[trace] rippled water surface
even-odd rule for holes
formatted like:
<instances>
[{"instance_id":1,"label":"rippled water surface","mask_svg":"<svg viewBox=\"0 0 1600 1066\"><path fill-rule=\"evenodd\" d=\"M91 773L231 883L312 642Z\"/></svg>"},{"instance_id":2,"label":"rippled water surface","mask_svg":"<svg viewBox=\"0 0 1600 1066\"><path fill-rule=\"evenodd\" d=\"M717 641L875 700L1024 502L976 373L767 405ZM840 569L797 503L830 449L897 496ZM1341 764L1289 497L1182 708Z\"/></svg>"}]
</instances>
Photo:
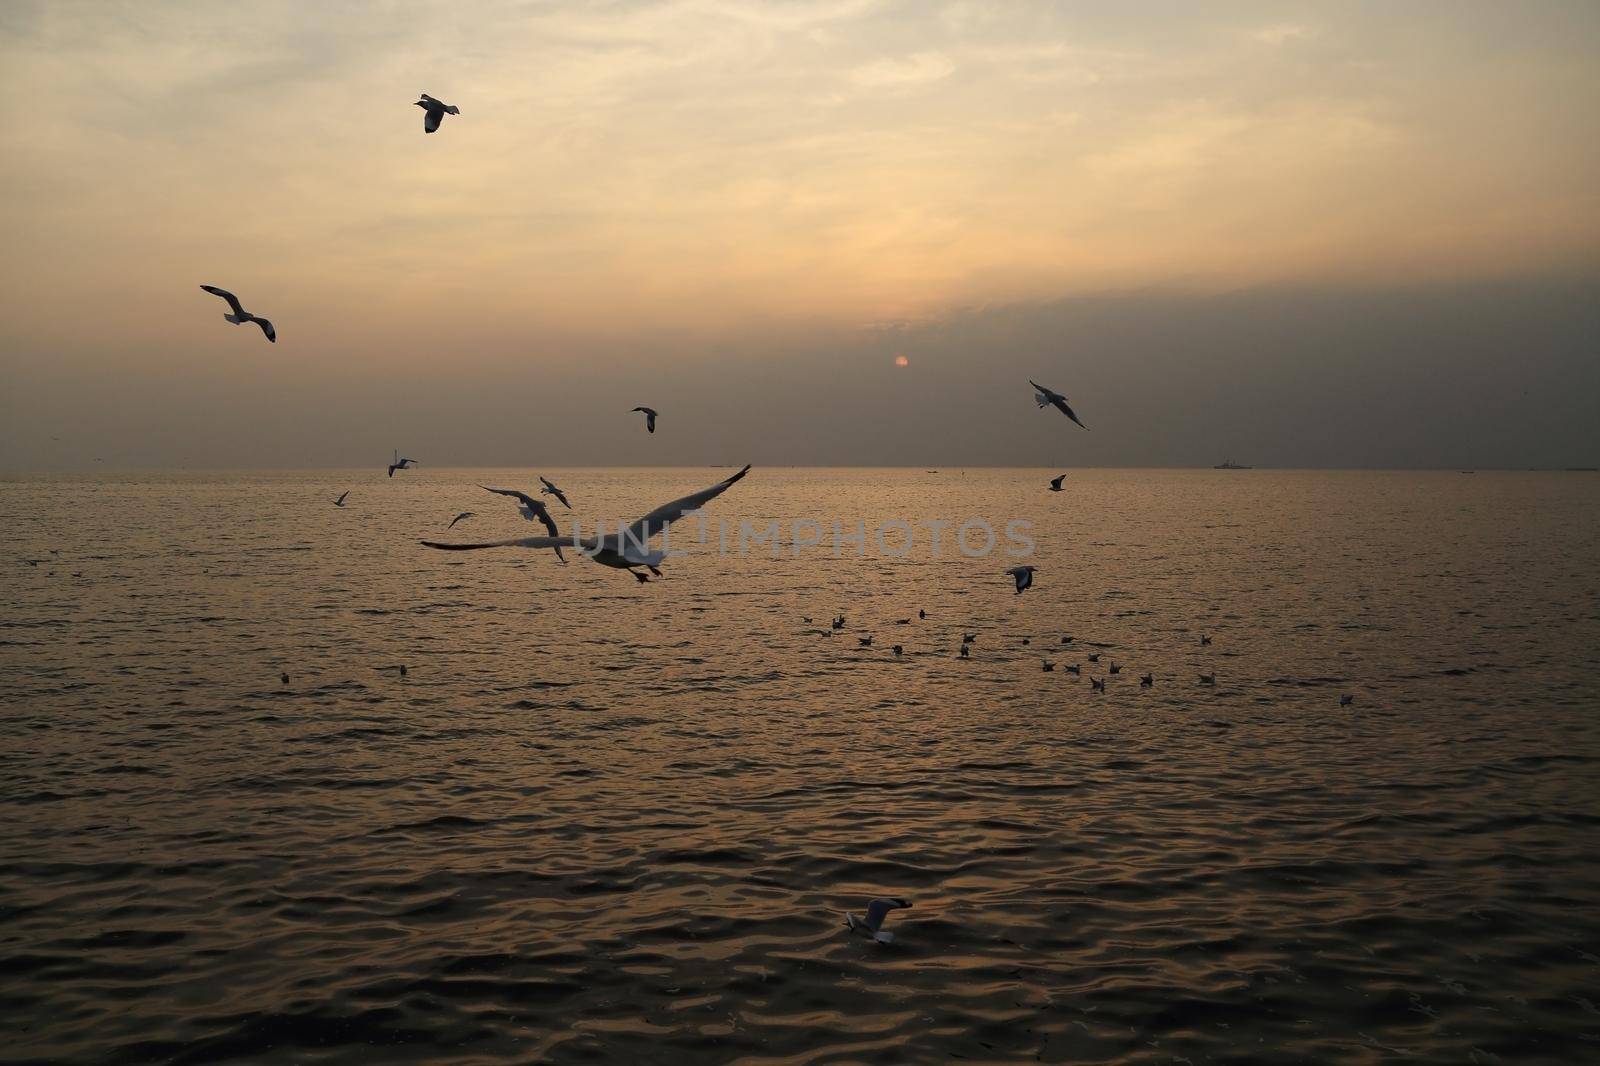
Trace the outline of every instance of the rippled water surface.
<instances>
[{"instance_id":1,"label":"rippled water surface","mask_svg":"<svg viewBox=\"0 0 1600 1066\"><path fill-rule=\"evenodd\" d=\"M416 545L463 509L478 512L449 536L525 536L531 528L477 483L537 486L526 470L22 478L0 483L7 553L0 621L0 1062L903 1062L1594 1061L1600 1034L1600 474L1080 471L1053 495L1040 471L757 470L708 508L714 517L767 521L1032 520L1039 582L1019 597L1001 572L1012 560L931 553L924 534L904 558L825 547L777 559L689 543L659 582L532 552L439 553ZM625 518L726 475L726 470L551 471L586 520ZM881 893L909 898L892 947L849 936L840 915Z\"/></svg>"}]
</instances>

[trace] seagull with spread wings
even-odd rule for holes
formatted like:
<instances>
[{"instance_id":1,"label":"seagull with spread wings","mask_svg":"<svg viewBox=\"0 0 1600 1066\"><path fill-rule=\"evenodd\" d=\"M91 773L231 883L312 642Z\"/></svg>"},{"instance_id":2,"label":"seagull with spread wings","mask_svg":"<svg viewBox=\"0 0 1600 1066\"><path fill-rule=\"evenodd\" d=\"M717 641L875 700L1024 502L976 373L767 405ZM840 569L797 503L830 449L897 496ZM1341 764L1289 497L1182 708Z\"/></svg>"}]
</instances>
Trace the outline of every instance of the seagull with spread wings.
<instances>
[{"instance_id":1,"label":"seagull with spread wings","mask_svg":"<svg viewBox=\"0 0 1600 1066\"><path fill-rule=\"evenodd\" d=\"M649 549L648 542L672 523L697 510L746 476L751 467L747 465L738 472L708 488L662 505L615 534L584 536L578 534L528 537L489 542L457 544L423 540L423 546L445 550L472 550L501 547L545 548L576 547L592 560L604 566L627 570L642 582L648 581L648 576L636 571L642 566L660 577L659 564L666 558L666 551ZM505 493L521 497L520 493Z\"/></svg>"},{"instance_id":2,"label":"seagull with spread wings","mask_svg":"<svg viewBox=\"0 0 1600 1066\"><path fill-rule=\"evenodd\" d=\"M1041 409L1047 406L1054 406L1080 427L1087 429L1069 405L1066 397L1030 380L1029 382L1036 390L1035 401Z\"/></svg>"},{"instance_id":3,"label":"seagull with spread wings","mask_svg":"<svg viewBox=\"0 0 1600 1066\"><path fill-rule=\"evenodd\" d=\"M654 434L658 412L648 407L638 406L632 409L632 412L637 412L644 413L646 416L647 432Z\"/></svg>"},{"instance_id":4,"label":"seagull with spread wings","mask_svg":"<svg viewBox=\"0 0 1600 1066\"><path fill-rule=\"evenodd\" d=\"M566 508L571 509L571 505L563 491L550 481L542 476L538 477L542 484L541 495L549 494L555 496Z\"/></svg>"},{"instance_id":5,"label":"seagull with spread wings","mask_svg":"<svg viewBox=\"0 0 1600 1066\"><path fill-rule=\"evenodd\" d=\"M415 105L423 108L425 112L425 121L424 126L425 132L430 134L438 130L445 114L456 115L460 114L458 106L447 105L423 92Z\"/></svg>"},{"instance_id":6,"label":"seagull with spread wings","mask_svg":"<svg viewBox=\"0 0 1600 1066\"><path fill-rule=\"evenodd\" d=\"M518 501L520 514L528 521L537 521L545 527L551 538L560 539L559 529L545 504L541 501L519 491L479 486L487 491L512 498ZM559 543L550 546L554 548L557 558L564 563L565 559Z\"/></svg>"},{"instance_id":7,"label":"seagull with spread wings","mask_svg":"<svg viewBox=\"0 0 1600 1066\"><path fill-rule=\"evenodd\" d=\"M230 305L231 312L224 315L225 320L235 324L255 323L261 328L269 342L275 343L276 338L274 326L268 319L256 316L246 311L233 293L216 286L201 284L202 290L222 298Z\"/></svg>"},{"instance_id":8,"label":"seagull with spread wings","mask_svg":"<svg viewBox=\"0 0 1600 1066\"><path fill-rule=\"evenodd\" d=\"M416 460L408 458L402 458L398 456L398 451L394 452L394 460L388 467L388 476L392 478L396 470L404 470L416 465L420 465Z\"/></svg>"}]
</instances>

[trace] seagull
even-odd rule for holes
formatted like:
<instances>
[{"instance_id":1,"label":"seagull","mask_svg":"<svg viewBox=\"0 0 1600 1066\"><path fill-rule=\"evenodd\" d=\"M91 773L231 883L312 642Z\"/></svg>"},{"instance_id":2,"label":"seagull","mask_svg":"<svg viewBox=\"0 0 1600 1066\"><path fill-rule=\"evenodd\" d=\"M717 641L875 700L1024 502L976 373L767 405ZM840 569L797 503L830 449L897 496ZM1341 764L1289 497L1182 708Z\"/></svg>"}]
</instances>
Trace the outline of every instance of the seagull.
<instances>
[{"instance_id":1,"label":"seagull","mask_svg":"<svg viewBox=\"0 0 1600 1066\"><path fill-rule=\"evenodd\" d=\"M463 519L475 517L475 512L462 512L453 518L447 527L447 530Z\"/></svg>"},{"instance_id":2,"label":"seagull","mask_svg":"<svg viewBox=\"0 0 1600 1066\"><path fill-rule=\"evenodd\" d=\"M971 644L976 640L977 636L976 634L969 634L963 633L963 645Z\"/></svg>"},{"instance_id":3,"label":"seagull","mask_svg":"<svg viewBox=\"0 0 1600 1066\"><path fill-rule=\"evenodd\" d=\"M1016 589L1016 594L1020 595L1033 584L1033 575L1037 568L1031 565L1023 565L1006 569L1006 573L1014 578Z\"/></svg>"},{"instance_id":4,"label":"seagull","mask_svg":"<svg viewBox=\"0 0 1600 1066\"><path fill-rule=\"evenodd\" d=\"M570 504L564 492L547 479L541 476L539 479L544 487L541 490L541 495L549 494L553 495L566 507L570 510Z\"/></svg>"},{"instance_id":5,"label":"seagull","mask_svg":"<svg viewBox=\"0 0 1600 1066\"><path fill-rule=\"evenodd\" d=\"M335 506L342 507L346 504L344 502L349 494L349 490L347 490L339 496L335 501Z\"/></svg>"},{"instance_id":6,"label":"seagull","mask_svg":"<svg viewBox=\"0 0 1600 1066\"><path fill-rule=\"evenodd\" d=\"M666 551L647 549L651 538L685 515L700 508L746 476L751 467L747 464L740 471L710 487L660 506L616 534L582 537L576 533L569 536L540 536L479 543L455 544L423 540L423 546L447 550L471 550L500 547L519 547L539 549L569 546L580 548L590 559L602 565L632 572L636 578L647 581L645 576L636 572L636 568L643 567L660 577L659 565L666 557ZM506 493L534 503L519 493Z\"/></svg>"},{"instance_id":7,"label":"seagull","mask_svg":"<svg viewBox=\"0 0 1600 1066\"><path fill-rule=\"evenodd\" d=\"M1059 492L1063 491L1062 486L1066 474L1062 474L1050 480L1050 491L1055 492Z\"/></svg>"},{"instance_id":8,"label":"seagull","mask_svg":"<svg viewBox=\"0 0 1600 1066\"><path fill-rule=\"evenodd\" d=\"M1202 635L1200 639L1201 646L1212 645L1212 639L1210 636Z\"/></svg>"},{"instance_id":9,"label":"seagull","mask_svg":"<svg viewBox=\"0 0 1600 1066\"><path fill-rule=\"evenodd\" d=\"M225 299L232 309L232 313L224 315L225 320L235 324L256 323L262 330L269 342L276 342L274 325L267 319L258 317L244 310L237 297L229 291L210 285L199 286L207 292Z\"/></svg>"},{"instance_id":10,"label":"seagull","mask_svg":"<svg viewBox=\"0 0 1600 1066\"><path fill-rule=\"evenodd\" d=\"M1109 666L1109 674L1119 674L1121 671L1121 666L1113 662Z\"/></svg>"},{"instance_id":11,"label":"seagull","mask_svg":"<svg viewBox=\"0 0 1600 1066\"><path fill-rule=\"evenodd\" d=\"M1042 660L1042 670L1045 672L1052 672L1055 668L1055 663L1047 660Z\"/></svg>"},{"instance_id":12,"label":"seagull","mask_svg":"<svg viewBox=\"0 0 1600 1066\"><path fill-rule=\"evenodd\" d=\"M920 620L925 620L927 616L925 609L919 609L918 616Z\"/></svg>"},{"instance_id":13,"label":"seagull","mask_svg":"<svg viewBox=\"0 0 1600 1066\"><path fill-rule=\"evenodd\" d=\"M1066 671L1076 675L1081 675L1081 664L1072 664L1065 667Z\"/></svg>"},{"instance_id":14,"label":"seagull","mask_svg":"<svg viewBox=\"0 0 1600 1066\"><path fill-rule=\"evenodd\" d=\"M887 914L894 909L910 909L912 904L904 900L896 898L875 898L868 905L863 918L851 912L845 915L847 927L853 932L868 936L879 943L888 944L893 942L894 934L881 931L881 927Z\"/></svg>"},{"instance_id":15,"label":"seagull","mask_svg":"<svg viewBox=\"0 0 1600 1066\"><path fill-rule=\"evenodd\" d=\"M959 652L959 656L964 659L969 657L969 648L967 644L963 643L960 647Z\"/></svg>"},{"instance_id":16,"label":"seagull","mask_svg":"<svg viewBox=\"0 0 1600 1066\"><path fill-rule=\"evenodd\" d=\"M1087 655L1087 660L1092 663L1098 663L1100 658L1100 653L1091 653Z\"/></svg>"},{"instance_id":17,"label":"seagull","mask_svg":"<svg viewBox=\"0 0 1600 1066\"><path fill-rule=\"evenodd\" d=\"M911 624L911 618L903 618L896 621L896 625L907 625Z\"/></svg>"},{"instance_id":18,"label":"seagull","mask_svg":"<svg viewBox=\"0 0 1600 1066\"><path fill-rule=\"evenodd\" d=\"M280 683L286 686L289 684L289 676L286 671L280 673Z\"/></svg>"},{"instance_id":19,"label":"seagull","mask_svg":"<svg viewBox=\"0 0 1600 1066\"><path fill-rule=\"evenodd\" d=\"M1140 683L1141 687L1153 687L1153 674L1148 674L1142 675L1140 679Z\"/></svg>"},{"instance_id":20,"label":"seagull","mask_svg":"<svg viewBox=\"0 0 1600 1066\"><path fill-rule=\"evenodd\" d=\"M658 413L654 410L647 407L640 406L632 409L633 412L640 412L646 414L647 431L653 434L655 430L655 426Z\"/></svg>"},{"instance_id":21,"label":"seagull","mask_svg":"<svg viewBox=\"0 0 1600 1066\"><path fill-rule=\"evenodd\" d=\"M426 133L432 133L438 130L445 114L456 115L460 113L458 107L451 105L447 105L423 92L415 105L421 107L425 110L425 117L424 128Z\"/></svg>"},{"instance_id":22,"label":"seagull","mask_svg":"<svg viewBox=\"0 0 1600 1066\"><path fill-rule=\"evenodd\" d=\"M1106 682L1104 678L1098 679L1091 677L1091 685L1092 691L1105 691Z\"/></svg>"},{"instance_id":23,"label":"seagull","mask_svg":"<svg viewBox=\"0 0 1600 1066\"><path fill-rule=\"evenodd\" d=\"M1353 695L1344 694L1339 697L1339 705L1341 708L1349 706L1353 703L1354 699Z\"/></svg>"},{"instance_id":24,"label":"seagull","mask_svg":"<svg viewBox=\"0 0 1600 1066\"><path fill-rule=\"evenodd\" d=\"M892 646L893 653L897 656L903 655L903 645L897 644Z\"/></svg>"},{"instance_id":25,"label":"seagull","mask_svg":"<svg viewBox=\"0 0 1600 1066\"><path fill-rule=\"evenodd\" d=\"M812 624L812 617L802 616L802 622L806 624Z\"/></svg>"},{"instance_id":26,"label":"seagull","mask_svg":"<svg viewBox=\"0 0 1600 1066\"><path fill-rule=\"evenodd\" d=\"M1203 674L1199 675L1199 683L1203 685L1215 685L1215 675L1214 671L1211 675Z\"/></svg>"},{"instance_id":27,"label":"seagull","mask_svg":"<svg viewBox=\"0 0 1600 1066\"><path fill-rule=\"evenodd\" d=\"M419 465L416 460L399 457L396 450L394 461L388 466L388 475L391 479L396 470L404 470L414 465Z\"/></svg>"},{"instance_id":28,"label":"seagull","mask_svg":"<svg viewBox=\"0 0 1600 1066\"><path fill-rule=\"evenodd\" d=\"M871 647L873 639L870 635L866 637L858 638L858 644L863 647Z\"/></svg>"},{"instance_id":29,"label":"seagull","mask_svg":"<svg viewBox=\"0 0 1600 1066\"><path fill-rule=\"evenodd\" d=\"M1035 399L1040 409L1049 406L1054 406L1070 419L1081 427L1087 429L1069 405L1065 396L1038 384L1030 380L1030 384L1037 390Z\"/></svg>"},{"instance_id":30,"label":"seagull","mask_svg":"<svg viewBox=\"0 0 1600 1066\"><path fill-rule=\"evenodd\" d=\"M1063 645L1071 644L1074 640L1074 636L1062 636L1059 642Z\"/></svg>"},{"instance_id":31,"label":"seagull","mask_svg":"<svg viewBox=\"0 0 1600 1066\"><path fill-rule=\"evenodd\" d=\"M538 521L545 527L551 537L560 537L560 531L544 503L519 491L491 488L487 486L479 486L487 491L516 499L520 502L519 512L527 521ZM559 544L554 546L555 553L560 561L565 562Z\"/></svg>"},{"instance_id":32,"label":"seagull","mask_svg":"<svg viewBox=\"0 0 1600 1066\"><path fill-rule=\"evenodd\" d=\"M846 621L845 616L840 615L833 618L831 625L833 630L837 630L842 629Z\"/></svg>"},{"instance_id":33,"label":"seagull","mask_svg":"<svg viewBox=\"0 0 1600 1066\"><path fill-rule=\"evenodd\" d=\"M404 664L399 664L392 667L388 667L388 669L397 669L399 678L407 676L408 670Z\"/></svg>"},{"instance_id":34,"label":"seagull","mask_svg":"<svg viewBox=\"0 0 1600 1066\"><path fill-rule=\"evenodd\" d=\"M1022 638L1022 645L1027 646L1031 644L1031 638Z\"/></svg>"}]
</instances>

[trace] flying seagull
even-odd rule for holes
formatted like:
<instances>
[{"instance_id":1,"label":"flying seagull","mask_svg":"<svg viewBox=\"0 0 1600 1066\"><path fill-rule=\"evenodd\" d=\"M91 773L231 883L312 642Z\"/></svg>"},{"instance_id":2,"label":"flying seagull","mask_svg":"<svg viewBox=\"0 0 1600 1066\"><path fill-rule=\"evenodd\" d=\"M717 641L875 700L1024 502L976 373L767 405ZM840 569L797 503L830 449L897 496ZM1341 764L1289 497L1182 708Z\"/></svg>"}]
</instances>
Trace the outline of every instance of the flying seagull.
<instances>
[{"instance_id":1,"label":"flying seagull","mask_svg":"<svg viewBox=\"0 0 1600 1066\"><path fill-rule=\"evenodd\" d=\"M396 450L394 460L388 467L388 476L392 478L396 470L404 470L414 465L419 465L416 460L399 457Z\"/></svg>"},{"instance_id":2,"label":"flying seagull","mask_svg":"<svg viewBox=\"0 0 1600 1066\"><path fill-rule=\"evenodd\" d=\"M347 490L337 498L335 502L335 506L342 507L346 504L344 502L349 494L349 490Z\"/></svg>"},{"instance_id":3,"label":"flying seagull","mask_svg":"<svg viewBox=\"0 0 1600 1066\"><path fill-rule=\"evenodd\" d=\"M447 531L460 521L467 518L475 517L475 512L460 512L456 517L454 517L447 527Z\"/></svg>"},{"instance_id":4,"label":"flying seagull","mask_svg":"<svg viewBox=\"0 0 1600 1066\"><path fill-rule=\"evenodd\" d=\"M570 509L570 504L564 492L546 478L540 476L540 480L543 486L541 490L541 495L548 494L554 495L564 506Z\"/></svg>"},{"instance_id":5,"label":"flying seagull","mask_svg":"<svg viewBox=\"0 0 1600 1066\"><path fill-rule=\"evenodd\" d=\"M543 501L531 497L519 491L491 488L487 486L480 486L487 491L516 499L520 504L519 511L526 520L540 522L552 537L560 537L559 530ZM553 547L559 560L566 562L558 544Z\"/></svg>"},{"instance_id":6,"label":"flying seagull","mask_svg":"<svg viewBox=\"0 0 1600 1066\"><path fill-rule=\"evenodd\" d=\"M659 414L654 410L647 407L640 406L632 409L633 412L643 412L646 416L647 431L653 434L655 430L656 420Z\"/></svg>"},{"instance_id":7,"label":"flying seagull","mask_svg":"<svg viewBox=\"0 0 1600 1066\"><path fill-rule=\"evenodd\" d=\"M880 930L884 920L890 911L897 909L910 909L912 904L904 900L896 898L876 898L869 903L863 917L852 913L846 913L846 926L853 932L868 936L879 943L888 944L893 942L894 934Z\"/></svg>"},{"instance_id":8,"label":"flying seagull","mask_svg":"<svg viewBox=\"0 0 1600 1066\"><path fill-rule=\"evenodd\" d=\"M1029 380L1037 391L1035 399L1039 407L1054 406L1070 419L1081 427L1087 429L1069 405L1065 396Z\"/></svg>"},{"instance_id":9,"label":"flying seagull","mask_svg":"<svg viewBox=\"0 0 1600 1066\"><path fill-rule=\"evenodd\" d=\"M585 537L577 535L518 538L492 542L461 544L421 541L427 547L448 550L470 550L499 547L552 548L570 546L579 548L593 561L609 567L628 570L641 580L648 580L647 576L636 572L636 568L644 567L660 577L659 565L666 557L665 551L648 549L648 542L673 522L696 510L724 492L748 473L751 466L747 465L738 472L713 486L660 506L616 534Z\"/></svg>"},{"instance_id":10,"label":"flying seagull","mask_svg":"<svg viewBox=\"0 0 1600 1066\"><path fill-rule=\"evenodd\" d=\"M230 292L215 286L202 284L200 287L205 291L222 298L229 304L232 312L224 315L225 320L235 324L255 323L260 327L268 340L275 343L276 338L274 326L269 320L254 315L244 310L238 298Z\"/></svg>"},{"instance_id":11,"label":"flying seagull","mask_svg":"<svg viewBox=\"0 0 1600 1066\"><path fill-rule=\"evenodd\" d=\"M445 114L456 115L460 113L458 107L451 105L447 105L423 92L415 105L421 107L425 110L425 117L424 128L426 133L432 133L438 130Z\"/></svg>"},{"instance_id":12,"label":"flying seagull","mask_svg":"<svg viewBox=\"0 0 1600 1066\"><path fill-rule=\"evenodd\" d=\"M1067 475L1062 474L1050 480L1050 491L1055 492L1059 492L1063 491L1062 487L1062 483Z\"/></svg>"},{"instance_id":13,"label":"flying seagull","mask_svg":"<svg viewBox=\"0 0 1600 1066\"><path fill-rule=\"evenodd\" d=\"M1033 575L1037 568L1031 565L1021 565L1007 569L1006 573L1014 578L1016 590L1016 594L1020 595L1033 584Z\"/></svg>"}]
</instances>

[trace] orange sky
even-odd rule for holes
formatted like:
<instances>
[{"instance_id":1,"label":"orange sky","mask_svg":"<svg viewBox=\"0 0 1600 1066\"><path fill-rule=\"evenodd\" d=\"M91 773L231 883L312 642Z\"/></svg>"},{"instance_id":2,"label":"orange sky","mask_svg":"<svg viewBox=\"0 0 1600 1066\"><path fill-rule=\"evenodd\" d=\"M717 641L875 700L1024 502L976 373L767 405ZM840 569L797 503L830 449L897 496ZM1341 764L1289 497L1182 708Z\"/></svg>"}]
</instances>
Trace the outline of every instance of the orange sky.
<instances>
[{"instance_id":1,"label":"orange sky","mask_svg":"<svg viewBox=\"0 0 1600 1066\"><path fill-rule=\"evenodd\" d=\"M1600 5L1563 3L1266 4L676 1L663 3L403 4L8 3L0 12L1 160L0 371L49 357L112 373L179 368L235 342L199 282L227 285L280 325L274 359L299 368L418 365L444 356L489 368L522 354L557 363L597 344L642 346L767 333L775 350L810 332L935 319L955 311L1111 291L1215 292L1263 284L1373 284L1590 272L1600 247ZM423 90L462 108L428 137L413 99Z\"/></svg>"}]
</instances>

